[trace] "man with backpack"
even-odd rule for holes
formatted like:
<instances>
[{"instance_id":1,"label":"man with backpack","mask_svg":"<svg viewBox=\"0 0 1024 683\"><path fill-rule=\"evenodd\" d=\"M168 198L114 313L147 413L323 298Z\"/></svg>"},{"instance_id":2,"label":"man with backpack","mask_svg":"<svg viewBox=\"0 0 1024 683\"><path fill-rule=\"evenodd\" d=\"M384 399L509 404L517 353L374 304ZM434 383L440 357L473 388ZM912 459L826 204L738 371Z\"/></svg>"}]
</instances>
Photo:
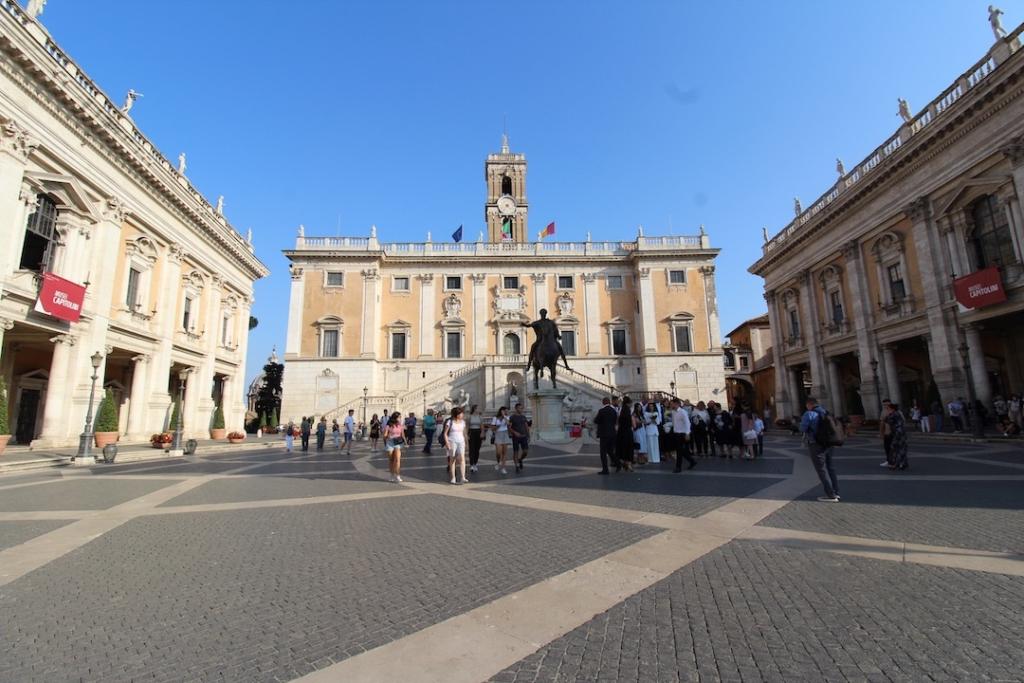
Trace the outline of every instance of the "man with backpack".
<instances>
[{"instance_id":1,"label":"man with backpack","mask_svg":"<svg viewBox=\"0 0 1024 683\"><path fill-rule=\"evenodd\" d=\"M834 446L842 444L842 433L836 419L817 403L816 398L808 397L806 403L806 411L802 416L799 429L804 435L805 442L816 471L823 486L825 495L816 499L822 502L840 502L838 481L832 460L832 451Z\"/></svg>"}]
</instances>

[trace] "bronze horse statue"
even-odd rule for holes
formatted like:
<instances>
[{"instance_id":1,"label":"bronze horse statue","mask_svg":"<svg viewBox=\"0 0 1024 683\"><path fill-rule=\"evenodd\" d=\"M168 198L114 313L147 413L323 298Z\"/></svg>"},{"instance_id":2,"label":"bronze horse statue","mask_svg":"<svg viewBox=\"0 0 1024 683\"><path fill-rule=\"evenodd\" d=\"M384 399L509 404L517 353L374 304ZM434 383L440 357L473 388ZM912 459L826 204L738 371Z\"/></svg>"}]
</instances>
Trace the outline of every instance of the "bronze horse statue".
<instances>
[{"instance_id":1,"label":"bronze horse statue","mask_svg":"<svg viewBox=\"0 0 1024 683\"><path fill-rule=\"evenodd\" d=\"M526 373L532 368L534 372L534 382L535 390L539 390L539 379L543 373L543 369L548 369L553 388L557 388L556 371L557 360L561 357L566 369L570 369L560 342L560 334L554 322L547 318L547 309L540 309L540 319L531 323L522 323L524 327L532 327L537 337L530 349Z\"/></svg>"}]
</instances>

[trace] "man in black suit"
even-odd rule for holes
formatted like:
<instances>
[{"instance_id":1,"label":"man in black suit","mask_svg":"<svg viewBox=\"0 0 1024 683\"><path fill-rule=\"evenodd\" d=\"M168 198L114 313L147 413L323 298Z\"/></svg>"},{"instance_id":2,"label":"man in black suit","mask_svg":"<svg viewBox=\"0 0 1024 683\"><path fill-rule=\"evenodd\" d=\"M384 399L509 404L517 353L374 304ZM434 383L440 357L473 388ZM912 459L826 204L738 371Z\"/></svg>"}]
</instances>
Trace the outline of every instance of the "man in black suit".
<instances>
[{"instance_id":1,"label":"man in black suit","mask_svg":"<svg viewBox=\"0 0 1024 683\"><path fill-rule=\"evenodd\" d=\"M618 460L615 455L615 444L617 429L617 414L615 409L611 404L610 398L605 397L602 402L603 406L594 417L594 422L600 445L600 454L602 469L599 474L605 475L609 474L609 457L618 469L619 467Z\"/></svg>"}]
</instances>

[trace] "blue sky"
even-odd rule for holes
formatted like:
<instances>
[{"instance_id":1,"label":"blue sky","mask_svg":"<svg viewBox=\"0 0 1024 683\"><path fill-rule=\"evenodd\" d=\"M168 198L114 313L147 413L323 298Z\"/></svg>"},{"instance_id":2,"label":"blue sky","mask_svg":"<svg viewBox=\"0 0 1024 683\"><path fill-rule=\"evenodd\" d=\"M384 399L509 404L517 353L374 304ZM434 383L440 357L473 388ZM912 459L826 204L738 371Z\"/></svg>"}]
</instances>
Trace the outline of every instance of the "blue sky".
<instances>
[{"instance_id":1,"label":"blue sky","mask_svg":"<svg viewBox=\"0 0 1024 683\"><path fill-rule=\"evenodd\" d=\"M51 0L41 18L55 39L118 102L130 86L145 94L132 112L137 123L171 160L186 150L190 180L210 198L226 195L225 215L242 232L252 226L256 250L273 274L256 285L258 327L250 336L248 377L256 373L273 346L284 348L289 282L282 249L291 247L300 222L313 234L366 234L373 223L387 239L443 239L462 223L470 240L483 228L483 158L497 149L506 117L513 149L528 155L531 231L557 220L558 239L632 239L639 223L648 234L695 234L702 222L720 253L717 274L723 333L764 310L761 281L745 271L759 257L762 225L774 233L791 219L795 194L807 206L834 182L836 155L852 167L898 128L897 97L906 97L915 113L986 52L992 42L985 1L950 0L826 2L486 2L191 0ZM1024 0L1002 1L1008 31L1024 20Z\"/></svg>"}]
</instances>

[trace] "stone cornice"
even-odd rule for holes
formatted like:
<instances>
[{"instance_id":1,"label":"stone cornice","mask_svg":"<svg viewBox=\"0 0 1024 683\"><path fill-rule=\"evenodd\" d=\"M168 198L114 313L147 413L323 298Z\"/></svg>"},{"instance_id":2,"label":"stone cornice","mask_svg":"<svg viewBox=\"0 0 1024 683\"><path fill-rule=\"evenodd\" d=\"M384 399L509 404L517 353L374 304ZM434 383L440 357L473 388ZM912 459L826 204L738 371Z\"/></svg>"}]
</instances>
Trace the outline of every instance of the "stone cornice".
<instances>
[{"instance_id":1,"label":"stone cornice","mask_svg":"<svg viewBox=\"0 0 1024 683\"><path fill-rule=\"evenodd\" d=\"M266 276L270 271L249 250L244 238L234 230L170 163L135 126L35 22L21 21L19 13L0 12L0 69L30 97L59 120L85 144L90 146L122 173L150 189L152 195L167 209L193 228L203 238L234 258L246 274L254 279Z\"/></svg>"}]
</instances>

